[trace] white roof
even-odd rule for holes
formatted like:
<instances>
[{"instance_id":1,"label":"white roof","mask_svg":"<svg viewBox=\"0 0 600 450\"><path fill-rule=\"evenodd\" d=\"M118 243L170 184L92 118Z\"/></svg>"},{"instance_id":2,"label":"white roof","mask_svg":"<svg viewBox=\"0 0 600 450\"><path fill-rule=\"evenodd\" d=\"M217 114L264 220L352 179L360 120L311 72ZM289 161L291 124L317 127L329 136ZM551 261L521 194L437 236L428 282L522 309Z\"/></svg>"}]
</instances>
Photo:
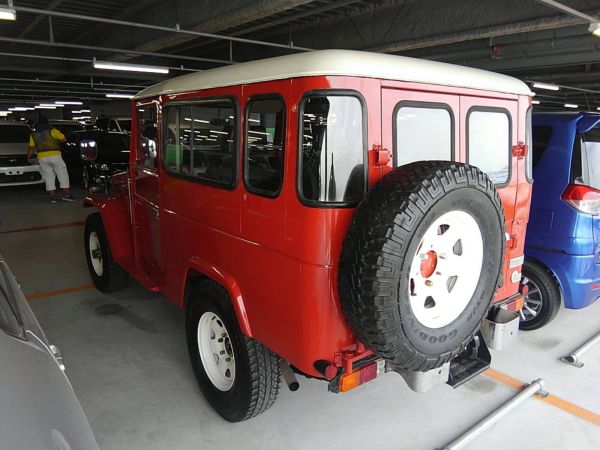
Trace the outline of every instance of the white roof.
<instances>
[{"instance_id":1,"label":"white roof","mask_svg":"<svg viewBox=\"0 0 600 450\"><path fill-rule=\"evenodd\" d=\"M160 95L186 92L219 87L298 77L316 76L341 75L424 83L514 94L533 95L527 85L521 81L512 77L482 70L444 63L401 56L346 50L320 50L242 63L189 74L161 82L145 89L136 95L135 99Z\"/></svg>"}]
</instances>

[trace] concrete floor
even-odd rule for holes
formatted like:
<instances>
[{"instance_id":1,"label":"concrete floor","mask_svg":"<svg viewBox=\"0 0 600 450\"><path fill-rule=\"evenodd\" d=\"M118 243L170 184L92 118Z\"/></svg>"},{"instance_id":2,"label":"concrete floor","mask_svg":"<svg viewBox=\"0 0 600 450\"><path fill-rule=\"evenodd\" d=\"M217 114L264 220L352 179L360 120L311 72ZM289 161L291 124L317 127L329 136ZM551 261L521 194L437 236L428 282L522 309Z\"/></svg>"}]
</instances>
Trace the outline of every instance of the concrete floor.
<instances>
[{"instance_id":1,"label":"concrete floor","mask_svg":"<svg viewBox=\"0 0 600 450\"><path fill-rule=\"evenodd\" d=\"M389 374L349 393L339 395L329 394L325 383L302 378L299 392L283 391L274 407L255 419L239 424L229 424L214 413L200 393L188 361L183 329L183 313L156 294L148 293L133 281L125 291L109 295L84 287L91 283L83 253L83 229L81 225L35 231L1 233L10 230L82 221L90 211L82 208L81 202L49 204L41 187L0 189L0 250L19 280L26 295L83 286L81 291L32 300L31 304L50 340L62 349L69 377L103 449L284 449L432 449L443 446L487 413L514 395L514 389L487 376L480 376L455 391L445 384L424 395L409 390L400 376ZM524 382L541 377L548 392L594 413L585 420L585 414L568 406L562 408L531 398L467 448L474 449L600 449L600 345L585 355L585 368L578 369L557 361L560 356L566 354L600 330L600 306L599 302L584 311L562 310L556 320L544 329L520 335L519 341L513 348L492 354L494 369Z\"/></svg>"}]
</instances>

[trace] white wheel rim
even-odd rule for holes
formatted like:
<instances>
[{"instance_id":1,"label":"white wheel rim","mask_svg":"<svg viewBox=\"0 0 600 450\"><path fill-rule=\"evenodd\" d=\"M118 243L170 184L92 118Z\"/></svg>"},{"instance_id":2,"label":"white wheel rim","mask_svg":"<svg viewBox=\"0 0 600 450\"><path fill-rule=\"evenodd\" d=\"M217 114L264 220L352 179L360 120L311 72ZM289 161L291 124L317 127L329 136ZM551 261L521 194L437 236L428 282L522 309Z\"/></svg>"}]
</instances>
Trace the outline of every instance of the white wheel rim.
<instances>
[{"instance_id":1,"label":"white wheel rim","mask_svg":"<svg viewBox=\"0 0 600 450\"><path fill-rule=\"evenodd\" d=\"M480 277L483 261L483 240L480 228L473 216L464 211L452 211L442 215L427 229L419 245L411 263L408 291L411 308L417 320L423 325L429 328L440 328L446 326L460 316L467 306L475 291Z\"/></svg>"},{"instance_id":2,"label":"white wheel rim","mask_svg":"<svg viewBox=\"0 0 600 450\"><path fill-rule=\"evenodd\" d=\"M91 262L95 273L100 278L103 274L103 265L101 248L100 241L96 232L92 231L89 236L89 240L88 242Z\"/></svg>"},{"instance_id":3,"label":"white wheel rim","mask_svg":"<svg viewBox=\"0 0 600 450\"><path fill-rule=\"evenodd\" d=\"M228 332L222 320L215 314L211 312L205 312L200 318L197 330L197 336L199 352L203 366L208 377L214 386L221 391L228 391L233 386L235 379L235 359L231 340Z\"/></svg>"}]
</instances>

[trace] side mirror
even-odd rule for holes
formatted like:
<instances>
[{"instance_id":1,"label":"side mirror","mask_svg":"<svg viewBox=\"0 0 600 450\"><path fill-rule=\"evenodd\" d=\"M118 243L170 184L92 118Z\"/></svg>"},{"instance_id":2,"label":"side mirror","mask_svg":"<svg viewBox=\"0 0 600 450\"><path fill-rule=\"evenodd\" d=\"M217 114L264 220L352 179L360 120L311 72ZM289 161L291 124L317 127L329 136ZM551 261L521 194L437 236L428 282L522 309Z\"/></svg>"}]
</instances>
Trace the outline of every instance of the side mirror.
<instances>
[{"instance_id":1,"label":"side mirror","mask_svg":"<svg viewBox=\"0 0 600 450\"><path fill-rule=\"evenodd\" d=\"M91 139L85 139L80 141L79 145L80 149L80 156L83 161L95 161L97 158L97 145L95 140Z\"/></svg>"}]
</instances>

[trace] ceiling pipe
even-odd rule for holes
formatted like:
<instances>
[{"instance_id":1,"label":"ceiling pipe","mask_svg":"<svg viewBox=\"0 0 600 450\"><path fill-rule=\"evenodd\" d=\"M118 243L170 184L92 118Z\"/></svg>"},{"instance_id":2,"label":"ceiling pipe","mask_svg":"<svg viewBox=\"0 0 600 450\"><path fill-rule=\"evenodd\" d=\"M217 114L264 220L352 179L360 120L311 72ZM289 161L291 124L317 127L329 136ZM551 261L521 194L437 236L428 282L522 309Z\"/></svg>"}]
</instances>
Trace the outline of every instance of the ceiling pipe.
<instances>
[{"instance_id":1,"label":"ceiling pipe","mask_svg":"<svg viewBox=\"0 0 600 450\"><path fill-rule=\"evenodd\" d=\"M185 55L179 55L163 53L148 52L133 50L96 46L76 44L62 43L48 41L7 37L0 37L0 41L5 42L11 42L29 45L37 45L51 47L59 47L86 50L100 51L114 53L133 54L141 56L147 56L194 61L199 62L206 62L222 64L235 64L235 62L224 60L189 56Z\"/></svg>"},{"instance_id":2,"label":"ceiling pipe","mask_svg":"<svg viewBox=\"0 0 600 450\"><path fill-rule=\"evenodd\" d=\"M89 16L87 15L78 14L18 6L13 8L17 11L67 18L71 19L89 21L131 27L156 30L180 34L185 34L193 36L210 38L257 45L270 47L281 48L303 51L311 51L312 49L304 47L295 47L293 43L285 44L281 44L256 40L203 32L198 31L181 29L178 24L174 27L168 27L107 18Z\"/></svg>"},{"instance_id":3,"label":"ceiling pipe","mask_svg":"<svg viewBox=\"0 0 600 450\"><path fill-rule=\"evenodd\" d=\"M0 81L10 81L20 83L32 83L36 84L40 83L59 84L70 84L86 86L91 86L93 82L62 81L64 80L50 80L34 79L16 78L0 77ZM113 83L105 83L100 81L93 83L94 85L108 87L121 87L125 88L127 87L141 89L148 87L148 85L117 84Z\"/></svg>"},{"instance_id":4,"label":"ceiling pipe","mask_svg":"<svg viewBox=\"0 0 600 450\"><path fill-rule=\"evenodd\" d=\"M590 23L595 23L600 21L598 18L592 16L567 6L563 4L553 0L534 0L539 3L543 4L552 8L558 10L567 14L581 19Z\"/></svg>"},{"instance_id":5,"label":"ceiling pipe","mask_svg":"<svg viewBox=\"0 0 600 450\"><path fill-rule=\"evenodd\" d=\"M384 53L392 53L451 44L456 43L473 40L486 39L513 34L541 31L546 30L572 26L584 23L583 19L566 16L559 16L537 19L514 23L480 28L466 31L400 41L396 41L374 46L366 47L365 50ZM594 15L599 11L593 11Z\"/></svg>"},{"instance_id":6,"label":"ceiling pipe","mask_svg":"<svg viewBox=\"0 0 600 450\"><path fill-rule=\"evenodd\" d=\"M0 56L19 57L26 58L41 59L61 61L72 62L76 62L93 63L93 59L63 57L44 55L32 54L16 53L4 52L0 52ZM202 71L202 69L187 68L183 66L168 66L169 70L174 70L194 72ZM102 74L98 71L97 76L114 77L114 74ZM120 78L123 74L119 74ZM68 73L73 73L71 72L65 72Z\"/></svg>"},{"instance_id":7,"label":"ceiling pipe","mask_svg":"<svg viewBox=\"0 0 600 450\"><path fill-rule=\"evenodd\" d=\"M309 17L313 15L325 13L335 9L342 8L359 2L363 0L339 0L331 3L322 5L311 9L299 12L294 14L269 21L233 32L230 36L238 36L262 30L266 28L274 27L279 25L288 24L294 21ZM196 48L212 44L214 40L193 44L185 47L185 50Z\"/></svg>"}]
</instances>

